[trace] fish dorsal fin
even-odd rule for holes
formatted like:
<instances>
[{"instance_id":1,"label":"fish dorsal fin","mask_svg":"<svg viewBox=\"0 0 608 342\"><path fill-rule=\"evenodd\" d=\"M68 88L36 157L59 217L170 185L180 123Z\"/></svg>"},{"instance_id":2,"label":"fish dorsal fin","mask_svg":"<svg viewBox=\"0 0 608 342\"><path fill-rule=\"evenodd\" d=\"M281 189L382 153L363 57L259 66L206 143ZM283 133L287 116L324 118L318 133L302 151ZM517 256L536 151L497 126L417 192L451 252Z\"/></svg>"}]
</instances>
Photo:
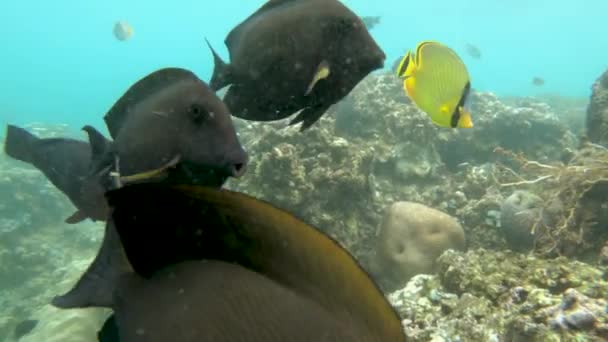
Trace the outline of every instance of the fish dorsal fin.
<instances>
[{"instance_id":1,"label":"fish dorsal fin","mask_svg":"<svg viewBox=\"0 0 608 342\"><path fill-rule=\"evenodd\" d=\"M170 186L158 183L147 183L127 186L107 193L109 204L113 209L112 218L115 223L127 256L135 271L145 277L149 277L162 268L186 260L210 259L236 263L263 275L300 295L321 305L333 315L362 327L362 333L380 337L380 341L405 341L399 317L371 278L345 249L325 234L288 213L267 203L240 193L188 185Z\"/></svg>"},{"instance_id":2,"label":"fish dorsal fin","mask_svg":"<svg viewBox=\"0 0 608 342\"><path fill-rule=\"evenodd\" d=\"M296 2L302 0L270 0L265 3L256 11L231 30L227 36L225 40L225 44L230 51L233 45L237 42L241 34L243 29L247 24L249 22L255 18L276 8L287 4Z\"/></svg>"},{"instance_id":3,"label":"fish dorsal fin","mask_svg":"<svg viewBox=\"0 0 608 342\"><path fill-rule=\"evenodd\" d=\"M115 139L119 131L127 117L130 109L142 101L173 83L189 79L194 79L198 80L197 76L192 72L188 70L180 68L163 68L152 73L139 80L128 89L125 93L112 107L104 116L104 120L113 139Z\"/></svg>"}]
</instances>

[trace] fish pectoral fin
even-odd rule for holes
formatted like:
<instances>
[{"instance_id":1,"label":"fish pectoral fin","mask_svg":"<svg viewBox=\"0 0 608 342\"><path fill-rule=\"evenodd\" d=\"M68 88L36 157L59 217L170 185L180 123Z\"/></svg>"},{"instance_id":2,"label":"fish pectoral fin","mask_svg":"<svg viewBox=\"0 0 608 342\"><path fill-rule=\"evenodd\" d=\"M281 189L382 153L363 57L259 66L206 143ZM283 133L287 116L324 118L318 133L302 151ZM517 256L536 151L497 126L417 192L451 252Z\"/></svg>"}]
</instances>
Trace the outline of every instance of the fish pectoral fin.
<instances>
[{"instance_id":1,"label":"fish pectoral fin","mask_svg":"<svg viewBox=\"0 0 608 342\"><path fill-rule=\"evenodd\" d=\"M88 218L88 215L82 211L81 210L77 210L77 211L67 218L66 218L64 222L68 224L75 224L85 220Z\"/></svg>"},{"instance_id":2,"label":"fish pectoral fin","mask_svg":"<svg viewBox=\"0 0 608 342\"><path fill-rule=\"evenodd\" d=\"M448 105L445 105L445 104L440 107L440 112L444 114L450 114Z\"/></svg>"},{"instance_id":3,"label":"fish pectoral fin","mask_svg":"<svg viewBox=\"0 0 608 342\"><path fill-rule=\"evenodd\" d=\"M305 91L305 96L309 95L314 87L319 81L328 77L330 73L330 68L329 63L325 60L323 60L318 66L311 82L308 87L306 93Z\"/></svg>"},{"instance_id":4,"label":"fish pectoral fin","mask_svg":"<svg viewBox=\"0 0 608 342\"><path fill-rule=\"evenodd\" d=\"M300 127L300 132L303 132L319 120L322 115L326 112L329 107L328 105L320 105L316 106L307 108L298 113L295 118L290 121L289 126L294 125L302 122L302 125Z\"/></svg>"}]
</instances>

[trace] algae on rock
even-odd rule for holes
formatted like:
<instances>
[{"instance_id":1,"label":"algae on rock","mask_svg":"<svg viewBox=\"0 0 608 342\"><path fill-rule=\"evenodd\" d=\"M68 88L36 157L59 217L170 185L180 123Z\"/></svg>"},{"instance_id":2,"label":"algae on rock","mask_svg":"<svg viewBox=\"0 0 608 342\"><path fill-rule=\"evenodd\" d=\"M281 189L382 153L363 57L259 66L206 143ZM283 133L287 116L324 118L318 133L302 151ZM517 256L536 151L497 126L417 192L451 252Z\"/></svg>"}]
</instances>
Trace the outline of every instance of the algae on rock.
<instances>
[{"instance_id":1,"label":"algae on rock","mask_svg":"<svg viewBox=\"0 0 608 342\"><path fill-rule=\"evenodd\" d=\"M592 87L592 95L587 110L587 118L586 123L587 131L587 135L592 142L608 147L608 70L606 70L597 80Z\"/></svg>"},{"instance_id":2,"label":"algae on rock","mask_svg":"<svg viewBox=\"0 0 608 342\"><path fill-rule=\"evenodd\" d=\"M439 257L439 276L415 276L405 288L389 295L389 299L403 318L405 331L413 341L427 341L435 337L447 341L487 341L491 340L510 341L594 341L608 338L608 316L606 310L608 291L608 282L602 277L602 271L586 264L564 258L549 260L508 252L500 252L477 249L465 253L449 250Z\"/></svg>"}]
</instances>

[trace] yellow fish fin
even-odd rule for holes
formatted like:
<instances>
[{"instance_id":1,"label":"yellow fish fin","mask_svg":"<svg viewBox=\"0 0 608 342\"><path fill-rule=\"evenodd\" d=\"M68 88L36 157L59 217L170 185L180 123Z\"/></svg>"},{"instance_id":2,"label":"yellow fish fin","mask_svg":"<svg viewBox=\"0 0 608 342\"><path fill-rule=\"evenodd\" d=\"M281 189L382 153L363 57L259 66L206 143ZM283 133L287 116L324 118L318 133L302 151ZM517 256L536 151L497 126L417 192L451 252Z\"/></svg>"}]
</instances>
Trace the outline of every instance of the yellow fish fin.
<instances>
[{"instance_id":1,"label":"yellow fish fin","mask_svg":"<svg viewBox=\"0 0 608 342\"><path fill-rule=\"evenodd\" d=\"M305 96L310 94L310 93L318 81L319 81L328 77L330 73L330 67L327 61L323 60L319 65L311 82L308 87L307 91L305 92Z\"/></svg>"},{"instance_id":2,"label":"yellow fish fin","mask_svg":"<svg viewBox=\"0 0 608 342\"><path fill-rule=\"evenodd\" d=\"M447 104L443 104L440 108L440 112L444 114L448 114L450 112L449 110L449 106Z\"/></svg>"},{"instance_id":3,"label":"yellow fish fin","mask_svg":"<svg viewBox=\"0 0 608 342\"><path fill-rule=\"evenodd\" d=\"M421 50L427 45L440 44L440 43L433 41L423 41L419 43L416 48L415 59L414 61L417 66L418 64L419 68L421 64L420 57L421 59Z\"/></svg>"},{"instance_id":4,"label":"yellow fish fin","mask_svg":"<svg viewBox=\"0 0 608 342\"><path fill-rule=\"evenodd\" d=\"M471 128L474 126L472 120L470 112L465 109L462 105L459 109L460 113L460 117L458 121L458 127L461 128Z\"/></svg>"},{"instance_id":5,"label":"yellow fish fin","mask_svg":"<svg viewBox=\"0 0 608 342\"><path fill-rule=\"evenodd\" d=\"M407 94L411 99L415 101L414 96L415 98L415 91L416 81L415 77L409 76L405 78L404 83L404 90L405 88Z\"/></svg>"}]
</instances>

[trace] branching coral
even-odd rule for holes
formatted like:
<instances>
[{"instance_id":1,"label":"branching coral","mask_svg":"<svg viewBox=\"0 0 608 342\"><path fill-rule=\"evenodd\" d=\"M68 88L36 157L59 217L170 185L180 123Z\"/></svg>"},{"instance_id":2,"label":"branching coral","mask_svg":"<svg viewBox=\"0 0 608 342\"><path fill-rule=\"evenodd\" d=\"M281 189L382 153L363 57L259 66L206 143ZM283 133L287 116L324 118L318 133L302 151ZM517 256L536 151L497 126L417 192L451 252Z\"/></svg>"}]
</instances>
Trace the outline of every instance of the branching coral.
<instances>
[{"instance_id":1,"label":"branching coral","mask_svg":"<svg viewBox=\"0 0 608 342\"><path fill-rule=\"evenodd\" d=\"M584 237L585 229L596 224L589 215L583 215L583 206L590 193L599 186L604 188L608 183L608 148L584 141L579 151L573 152L574 157L567 163L544 164L537 161L527 159L520 153L516 153L498 147L493 151L503 157L505 162L497 164L493 176L501 188L516 187L526 187L533 190L544 198L545 205L541 209L535 224L531 228L531 232L536 238L535 251L541 254L568 254L569 249L586 244ZM547 210L554 219L547 220Z\"/></svg>"}]
</instances>

